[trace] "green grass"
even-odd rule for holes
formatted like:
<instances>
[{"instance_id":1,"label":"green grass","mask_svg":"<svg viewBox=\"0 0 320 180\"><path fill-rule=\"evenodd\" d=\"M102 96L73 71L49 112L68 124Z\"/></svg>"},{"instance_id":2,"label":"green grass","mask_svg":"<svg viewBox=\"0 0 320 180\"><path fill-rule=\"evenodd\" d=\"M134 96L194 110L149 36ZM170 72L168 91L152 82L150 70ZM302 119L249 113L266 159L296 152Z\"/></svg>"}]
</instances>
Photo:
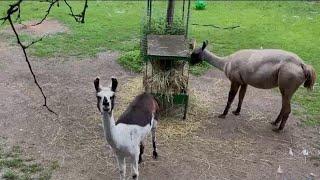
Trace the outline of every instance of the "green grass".
<instances>
[{"instance_id":1,"label":"green grass","mask_svg":"<svg viewBox=\"0 0 320 180\"><path fill-rule=\"evenodd\" d=\"M58 161L54 161L50 163L50 164L46 166L35 162L31 159L25 158L22 153L19 146L14 146L11 148L3 148L6 147L5 139L0 138L0 174L2 174L1 178L0 179L13 180L22 180L41 179L46 180L50 179L51 176L53 171L59 167Z\"/></svg>"},{"instance_id":2,"label":"green grass","mask_svg":"<svg viewBox=\"0 0 320 180\"><path fill-rule=\"evenodd\" d=\"M207 63L207 62L203 62L201 63L193 66L192 65L190 69L190 73L196 76L198 76L202 75L211 68L210 64Z\"/></svg>"},{"instance_id":3,"label":"green grass","mask_svg":"<svg viewBox=\"0 0 320 180\"><path fill-rule=\"evenodd\" d=\"M19 175L17 175L17 173L10 169L6 169L2 176L2 178L9 180L15 180L19 179Z\"/></svg>"},{"instance_id":4,"label":"green grass","mask_svg":"<svg viewBox=\"0 0 320 180\"><path fill-rule=\"evenodd\" d=\"M209 49L218 55L225 56L240 49L253 48L277 48L291 51L299 55L306 63L310 64L320 73L320 3L296 1L272 1L268 2L236 1L225 2L219 1L206 1L207 5L206 9L202 11L192 10L191 23L204 24L212 24L223 27L238 25L241 27L231 30L226 30L209 27L199 26L191 26L190 31L190 36L195 38L200 45L203 40L209 40L210 45ZM62 33L48 37L41 42L32 47L31 52L35 55L40 57L63 56L91 57L101 51L105 51L106 49L120 51L124 53L135 50L139 48L139 43L142 17L145 13L145 2L135 1L124 2L114 1L90 1L85 24L78 24L69 16L67 7L61 2L60 8L54 7L50 17L59 20L63 23L70 29L70 33ZM303 121L311 125L320 125L320 97L319 78L314 92L309 93L304 88L300 88L293 98L294 103L298 104L303 110ZM47 7L47 3L30 2L24 2L22 14L22 20L38 19L42 17ZM200 75L204 73L210 66L203 64L190 69L193 74ZM72 4L77 12L81 11L83 3L73 1ZM4 12L4 9L9 2L1 2L0 13ZM155 15L164 14L165 8L164 11L155 11ZM165 7L164 2L156 1L161 7ZM298 110L293 112L299 114ZM28 36L23 38L27 40Z\"/></svg>"},{"instance_id":5,"label":"green grass","mask_svg":"<svg viewBox=\"0 0 320 180\"><path fill-rule=\"evenodd\" d=\"M141 72L143 67L143 62L140 55L140 50L132 50L134 51L129 51L122 54L120 58L118 59L118 63L124 67L125 68L134 72Z\"/></svg>"}]
</instances>

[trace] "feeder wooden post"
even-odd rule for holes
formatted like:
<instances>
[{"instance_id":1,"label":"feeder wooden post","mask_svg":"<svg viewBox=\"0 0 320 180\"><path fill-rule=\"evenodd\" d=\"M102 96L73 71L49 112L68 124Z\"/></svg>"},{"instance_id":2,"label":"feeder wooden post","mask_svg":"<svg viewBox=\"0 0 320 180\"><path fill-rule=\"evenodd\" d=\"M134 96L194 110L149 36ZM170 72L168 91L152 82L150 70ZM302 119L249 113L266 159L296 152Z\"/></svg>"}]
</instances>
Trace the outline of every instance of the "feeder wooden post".
<instances>
[{"instance_id":1,"label":"feeder wooden post","mask_svg":"<svg viewBox=\"0 0 320 180\"><path fill-rule=\"evenodd\" d=\"M141 44L141 51L143 59L146 63L145 68L145 73L143 82L146 92L152 93L159 101L166 115L170 114L174 115L178 114L183 116L183 119L186 119L189 97L188 90L189 68L188 61L189 63L191 51L194 47L193 43L188 40L188 30L190 10L190 0L177 1L175 0L169 0L165 2L159 2L152 3L153 0L147 0L147 16L143 25ZM162 13L165 11L164 6L159 6L160 12L153 8L158 4L167 3L167 12L166 16ZM179 18L180 13L175 14L175 10L179 10L180 6L182 9L181 18ZM176 111L181 109L178 106L185 110L181 113ZM185 9L185 1L188 1L188 5Z\"/></svg>"}]
</instances>

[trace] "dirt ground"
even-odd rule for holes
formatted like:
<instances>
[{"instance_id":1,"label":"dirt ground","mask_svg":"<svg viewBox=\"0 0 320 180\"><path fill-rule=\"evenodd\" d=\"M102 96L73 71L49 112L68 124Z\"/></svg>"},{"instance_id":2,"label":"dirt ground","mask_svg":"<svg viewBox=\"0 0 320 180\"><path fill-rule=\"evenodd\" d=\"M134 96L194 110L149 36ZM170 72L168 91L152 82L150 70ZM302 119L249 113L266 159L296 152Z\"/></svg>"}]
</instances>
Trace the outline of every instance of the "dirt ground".
<instances>
[{"instance_id":1,"label":"dirt ground","mask_svg":"<svg viewBox=\"0 0 320 180\"><path fill-rule=\"evenodd\" d=\"M297 118L291 114L283 133L275 133L269 123L277 116L281 105L281 99L276 90L261 90L250 87L244 101L243 109L240 116L235 116L230 113L224 120L216 117L224 108L227 98L229 82L220 71L213 69L203 76L190 78L190 87L191 101L187 121L167 119L161 119L159 125L158 140L159 160L152 160L150 137L148 140L143 162L140 166L140 179L216 179L233 180L248 179L252 180L265 179L307 179L310 173L320 176L320 161L314 157L319 156L320 132L319 127L304 127ZM49 106L58 113L58 117L42 107L43 100L39 91L35 85L24 61L21 50L17 47L10 47L6 40L0 38L0 136L7 138L9 144L21 146L25 154L34 158L43 163L57 160L61 167L54 172L52 179L96 180L105 179L117 179L119 176L114 155L104 139L101 124L101 118L95 105L96 101L93 80L98 74L106 84L111 76L116 76L120 84L116 105L122 108L117 110L117 116L134 95L138 94L141 83L141 76L124 70L115 61L118 56L116 52L104 52L91 59L78 59L73 57L41 59L31 58L33 67L39 81L48 97ZM306 162L301 152L306 148L309 152ZM279 164L284 173L276 174ZM293 150L293 156L289 155L289 147ZM127 166L127 174L129 178L130 170ZM300 108L294 104L294 108Z\"/></svg>"}]
</instances>

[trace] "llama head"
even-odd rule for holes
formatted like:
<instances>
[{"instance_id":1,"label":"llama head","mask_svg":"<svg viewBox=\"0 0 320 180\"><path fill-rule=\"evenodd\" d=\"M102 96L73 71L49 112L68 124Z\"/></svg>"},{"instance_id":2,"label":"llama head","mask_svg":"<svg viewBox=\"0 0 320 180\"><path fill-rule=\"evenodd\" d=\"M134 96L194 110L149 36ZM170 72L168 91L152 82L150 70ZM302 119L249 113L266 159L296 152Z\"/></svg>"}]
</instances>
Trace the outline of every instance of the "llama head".
<instances>
[{"instance_id":1,"label":"llama head","mask_svg":"<svg viewBox=\"0 0 320 180\"><path fill-rule=\"evenodd\" d=\"M104 87L100 86L100 80L98 76L94 81L94 86L96 91L97 103L97 107L101 113L107 112L110 114L112 111L114 107L115 95L115 93L118 83L117 79L112 77L111 79L111 83L110 87Z\"/></svg>"},{"instance_id":2,"label":"llama head","mask_svg":"<svg viewBox=\"0 0 320 180\"><path fill-rule=\"evenodd\" d=\"M194 50L191 55L191 57L190 64L192 65L200 63L204 60L204 51L208 44L208 43L207 39L205 42L204 40L202 47L201 47L194 49Z\"/></svg>"}]
</instances>

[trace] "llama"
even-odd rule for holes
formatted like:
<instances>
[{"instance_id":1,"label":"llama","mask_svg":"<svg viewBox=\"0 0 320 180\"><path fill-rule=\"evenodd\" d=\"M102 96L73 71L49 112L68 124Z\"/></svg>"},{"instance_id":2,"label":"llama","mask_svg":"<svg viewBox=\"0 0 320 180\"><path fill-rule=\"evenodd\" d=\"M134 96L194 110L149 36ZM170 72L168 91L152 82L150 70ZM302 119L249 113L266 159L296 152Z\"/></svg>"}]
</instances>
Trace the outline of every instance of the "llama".
<instances>
[{"instance_id":1,"label":"llama","mask_svg":"<svg viewBox=\"0 0 320 180\"><path fill-rule=\"evenodd\" d=\"M156 127L158 119L158 113L159 107L157 102L152 95L145 93L139 94L115 123L113 112L115 101L115 93L118 83L117 78L111 78L112 82L110 87L101 87L99 83L100 79L96 78L94 82L97 100L97 107L103 117L103 127L106 139L112 148L116 155L120 173L120 179L125 179L126 167L125 159L129 158L132 163L133 175L133 179L138 179L139 174L138 169L138 163L142 163L142 156L144 149L143 141L148 133L152 132L153 156L154 160L158 157L156 146Z\"/></svg>"},{"instance_id":2,"label":"llama","mask_svg":"<svg viewBox=\"0 0 320 180\"><path fill-rule=\"evenodd\" d=\"M275 87L279 87L282 97L282 107L280 112L275 121L271 122L272 125L276 126L280 123L278 128L272 130L279 133L284 127L291 111L291 107L290 102L293 95L302 83L307 89L312 90L313 86L316 81L316 73L313 67L304 63L296 54L282 50L272 49L267 49L255 50L251 49L238 51L226 57L219 57L205 49L208 43L207 41L203 43L202 48L197 48L192 52L191 57L190 64L194 64L199 63L205 60L210 64L218 68L219 70L224 71L225 74L231 82L231 85L226 106L223 113L218 118L225 118L234 99L240 87L239 96L239 100L237 108L233 113L235 116L240 114L241 107L246 91L248 85L262 89L270 89Z\"/></svg>"}]
</instances>

